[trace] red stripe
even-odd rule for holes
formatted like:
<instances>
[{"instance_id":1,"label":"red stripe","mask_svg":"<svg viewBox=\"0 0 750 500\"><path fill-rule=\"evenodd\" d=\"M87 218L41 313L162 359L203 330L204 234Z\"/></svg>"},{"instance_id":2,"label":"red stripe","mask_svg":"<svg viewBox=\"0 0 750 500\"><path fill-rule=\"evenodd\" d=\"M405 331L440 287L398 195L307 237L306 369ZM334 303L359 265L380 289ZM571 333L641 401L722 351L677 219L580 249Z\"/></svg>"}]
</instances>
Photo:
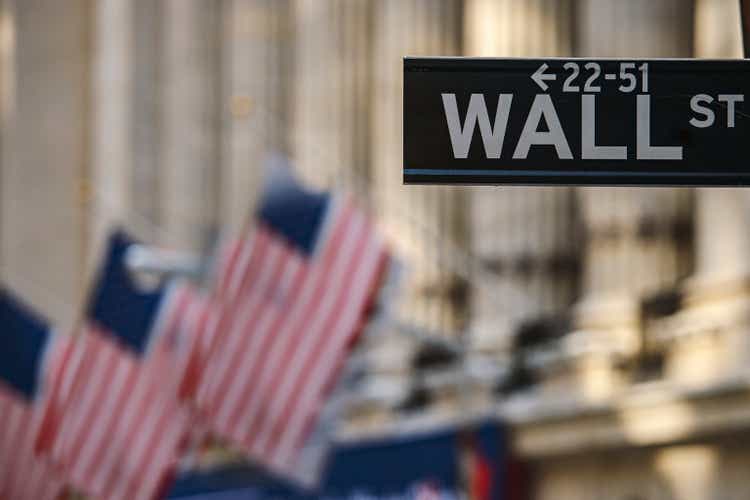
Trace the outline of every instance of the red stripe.
<instances>
[{"instance_id":1,"label":"red stripe","mask_svg":"<svg viewBox=\"0 0 750 500\"><path fill-rule=\"evenodd\" d=\"M25 418L27 417L17 404L10 404L9 418L10 422L9 426L8 433L5 437L8 441L9 445L7 451L9 455L14 456L7 467L6 488L11 492L13 488L13 481L17 476L26 471L18 470L22 462L18 458L16 450L22 449L23 439L25 432L23 426Z\"/></svg>"},{"instance_id":2,"label":"red stripe","mask_svg":"<svg viewBox=\"0 0 750 500\"><path fill-rule=\"evenodd\" d=\"M170 398L163 398L164 394L156 387L149 387L141 404L143 418L139 421L135 421L125 432L137 438L136 446L124 451L131 455L130 459L133 467L133 473L120 483L125 487L123 498L152 498L158 488L161 479L175 463L178 444L175 439L175 432L180 434L177 439L181 439L183 431L185 427L178 409Z\"/></svg>"},{"instance_id":3,"label":"red stripe","mask_svg":"<svg viewBox=\"0 0 750 500\"><path fill-rule=\"evenodd\" d=\"M186 329L189 321L201 326L200 319L194 318L196 311L202 310L206 302L190 284L182 283L169 289L168 295L163 302L151 340L152 344L146 356L139 359L140 365L151 372L153 376L158 378L166 391L170 392L180 399L182 395L188 394L190 388L194 359L200 346L196 338L195 326Z\"/></svg>"},{"instance_id":4,"label":"red stripe","mask_svg":"<svg viewBox=\"0 0 750 500\"><path fill-rule=\"evenodd\" d=\"M267 312L265 292L271 284L280 280L284 271L288 269L288 265L294 265L293 256L289 248L281 244L275 244L278 257L268 274L268 283L260 283L252 291L243 302L245 309L241 314L237 314L231 323L230 337L226 338L224 357L216 362L224 376L218 379L212 414L213 418L219 418L222 411L232 394L233 387L240 383L242 379L253 380L250 376L243 378L240 374L255 363L257 349L253 348L258 337L249 333L248 326L264 320L264 316ZM300 266L297 277L303 272Z\"/></svg>"},{"instance_id":5,"label":"red stripe","mask_svg":"<svg viewBox=\"0 0 750 500\"><path fill-rule=\"evenodd\" d=\"M201 300L196 297L190 307L199 310L194 314L199 317L187 325L183 320L178 327L185 341L190 344L189 351L189 355L184 368L180 384L178 388L178 399L183 400L192 399L197 394L197 390L205 365L205 352L203 348L202 340L198 333L207 331L209 327L209 323L212 319L213 310L208 300ZM192 318L185 318L188 321Z\"/></svg>"},{"instance_id":6,"label":"red stripe","mask_svg":"<svg viewBox=\"0 0 750 500\"><path fill-rule=\"evenodd\" d=\"M82 373L80 377L86 377L87 381L81 388L81 398L77 402L76 412L69 414L77 418L70 419L65 427L65 432L73 442L68 449L66 460L75 460L72 472L75 480L79 481L86 476L81 475L79 458L82 450L90 436L91 429L103 425L98 414L98 404L106 396L108 389L108 382L117 369L117 360L112 350L103 350L102 354L92 352L93 358L92 372ZM97 351L102 348L97 345Z\"/></svg>"},{"instance_id":7,"label":"red stripe","mask_svg":"<svg viewBox=\"0 0 750 500\"><path fill-rule=\"evenodd\" d=\"M242 266L238 264L232 272L233 273L228 280L225 287L216 291L220 298L226 299L231 303L232 297L239 295L250 284L253 277L262 270L263 258L264 253L267 252L271 239L267 232L259 229L244 238L243 241L242 251L240 256L245 258ZM233 282L238 282L236 287L232 286Z\"/></svg>"},{"instance_id":8,"label":"red stripe","mask_svg":"<svg viewBox=\"0 0 750 500\"><path fill-rule=\"evenodd\" d=\"M89 362L83 364L77 378L83 381L66 401L57 441L52 448L56 451L52 458L63 468L75 488L92 496L103 498L153 498L163 478L174 464L179 443L188 428L184 410L179 407L173 393L165 390L163 384L152 376L157 372L145 370L137 358L97 332L91 331L78 343ZM123 382L112 388L112 376L116 372ZM81 450L92 450L82 454Z\"/></svg>"},{"instance_id":9,"label":"red stripe","mask_svg":"<svg viewBox=\"0 0 750 500\"><path fill-rule=\"evenodd\" d=\"M331 284L326 292L332 290L331 300L324 303L313 304L305 316L311 319L307 324L299 325L295 334L295 339L282 354L283 358L276 375L282 381L273 393L268 413L269 417L258 434L259 438L256 442L256 451L265 454L269 452L268 443L277 432L278 425L286 422L285 413L301 388L299 383L305 383L304 377L308 375L311 369L311 365L326 348L331 339L329 334L334 323L341 313L342 305L349 299L356 276L356 268L364 252L367 239L359 236L366 233L367 229L364 225L359 228L352 228L356 237L355 245L351 254L342 257L340 283ZM286 392L289 387L293 388L290 393ZM304 412L310 409L299 409Z\"/></svg>"},{"instance_id":10,"label":"red stripe","mask_svg":"<svg viewBox=\"0 0 750 500\"><path fill-rule=\"evenodd\" d=\"M11 440L7 437L11 431L8 430L9 426L11 406L5 399L6 397L0 388L0 437L3 439L0 439L0 492L4 491L4 486L6 482L6 477L8 468L7 464L9 461L11 456L7 449L9 449L8 444Z\"/></svg>"},{"instance_id":11,"label":"red stripe","mask_svg":"<svg viewBox=\"0 0 750 500\"><path fill-rule=\"evenodd\" d=\"M62 494L64 485L61 479L49 464L35 454L35 436L41 416L35 406L19 398L12 390L0 386L0 498L16 500L52 500Z\"/></svg>"},{"instance_id":12,"label":"red stripe","mask_svg":"<svg viewBox=\"0 0 750 500\"><path fill-rule=\"evenodd\" d=\"M116 395L109 393L110 398L114 397L113 409L101 408L97 417L97 424L94 428L90 429L89 434L86 438L86 443L95 450L91 461L83 474L84 478L94 476L106 457L107 447L102 444L107 441L123 411L125 406L128 402L128 396L130 389L135 383L138 374L136 370L129 367L118 361L116 369L121 372L123 380L122 389L125 393L120 393ZM93 434L96 430L103 434L104 439L99 438L96 442ZM107 388L111 391L112 387Z\"/></svg>"},{"instance_id":13,"label":"red stripe","mask_svg":"<svg viewBox=\"0 0 750 500\"><path fill-rule=\"evenodd\" d=\"M218 331L222 338L208 358L200 387L208 393L201 404L209 418L210 427L217 435L242 445L249 454L262 463L294 473L293 467L330 390L358 333L374 290L379 284L384 250L374 233L374 229L348 201L332 209L317 253L310 257L295 255L268 261L268 252L258 252L258 241L249 242L244 252L246 265L234 263L247 272L240 276L228 276L218 282L217 296L224 298ZM281 307L275 298L279 292L287 294ZM290 278L288 291L279 282L285 277ZM254 236L272 234L262 226ZM250 263L246 252L254 252L258 260ZM273 235L271 246L283 240ZM281 457L292 459L282 464Z\"/></svg>"},{"instance_id":14,"label":"red stripe","mask_svg":"<svg viewBox=\"0 0 750 500\"><path fill-rule=\"evenodd\" d=\"M137 461L135 450L135 445L140 436L150 430L145 425L154 409L149 400L149 380L144 377L136 377L136 383L128 395L128 403L123 412L119 417L116 428L112 429L113 439L108 443L99 443L108 448L107 461L101 465L95 476L90 481L91 489L101 495L106 493L109 498L123 498L121 490L126 488L135 473L133 468Z\"/></svg>"},{"instance_id":15,"label":"red stripe","mask_svg":"<svg viewBox=\"0 0 750 500\"><path fill-rule=\"evenodd\" d=\"M261 357L263 372L257 385L258 396L253 399L255 405L248 417L254 428L262 429L272 417L268 412L272 407L275 396L278 392L279 381L289 380L287 369L295 370L294 366L289 366L289 351L294 352L297 346L308 332L308 326L318 321L317 314L323 300L331 290L329 283L331 272L339 272L345 280L346 261L347 255L343 253L353 245L350 251L355 252L358 245L356 238L360 233L355 222L363 222L350 210L346 210L340 217L343 221L341 235L344 239L342 245L334 241L328 248L327 257L320 265L316 265L312 277L300 288L311 295L310 300L296 298L291 314L281 315L278 327L274 328L273 343L266 356ZM256 432L250 438L249 445L254 448L260 435ZM276 365L266 366L270 360L277 361Z\"/></svg>"},{"instance_id":16,"label":"red stripe","mask_svg":"<svg viewBox=\"0 0 750 500\"><path fill-rule=\"evenodd\" d=\"M257 276L253 287L244 295L242 300L235 299L226 309L225 336L221 343L222 351L213 358L212 369L214 376L212 389L214 397L211 402L210 414L215 415L224 403L224 399L228 391L222 390L230 384L230 379L236 376L235 372L240 364L250 363L251 359L241 359L246 354L245 347L249 337L241 327L243 322L250 320L257 315L263 300L263 296L266 290L272 289L274 282L278 281L285 266L289 261L289 250L286 246L267 238L269 244L264 253L264 265L257 268L263 272ZM269 261L273 262L273 266L269 268Z\"/></svg>"},{"instance_id":17,"label":"red stripe","mask_svg":"<svg viewBox=\"0 0 750 500\"><path fill-rule=\"evenodd\" d=\"M346 210L334 222L334 229L329 245L324 248L320 263L317 262L304 273L294 283L286 303L291 304L291 310L274 312L274 321L268 331L274 333L255 331L252 336L264 335L260 348L255 355L259 362L247 364L251 371L247 376L238 377L252 383L253 390L248 394L249 398L238 401L228 427L244 437L258 425L258 412L262 410L267 399L269 390L273 389L273 381L268 379L267 365L271 351L288 337L289 325L305 320L305 316L299 313L308 305L299 299L304 294L312 294L311 300L315 302L320 299L320 294L315 294L326 279L326 272L334 262L342 239L345 235L351 215L351 211ZM269 306L267 311L277 311L277 307ZM244 422L241 426L240 421Z\"/></svg>"},{"instance_id":18,"label":"red stripe","mask_svg":"<svg viewBox=\"0 0 750 500\"><path fill-rule=\"evenodd\" d=\"M108 447L117 466L106 471L105 490L110 498L151 498L158 485L142 480L148 471L153 471L159 478L167 473L174 460L170 453L176 454L178 444L173 440L166 440L165 427L172 424L177 432L186 432L186 426L175 400L166 393L146 374L138 370L138 365L134 363L132 369L138 372L137 388L128 396L127 411L117 423L116 428L112 430L116 435L127 437ZM166 457L156 454L154 450L163 447L168 448ZM119 474L112 474L119 469Z\"/></svg>"},{"instance_id":19,"label":"red stripe","mask_svg":"<svg viewBox=\"0 0 750 500\"><path fill-rule=\"evenodd\" d=\"M222 250L218 268L216 283L218 284L218 289L224 289L227 287L229 278L233 274L242 246L242 240L238 238L231 239Z\"/></svg>"},{"instance_id":20,"label":"red stripe","mask_svg":"<svg viewBox=\"0 0 750 500\"><path fill-rule=\"evenodd\" d=\"M300 392L318 379L312 376L322 369L325 375L319 375L326 381L336 372L338 366L345 356L346 351L357 332L355 328L357 319L363 312L366 295L370 288L369 283L373 278L368 275L363 276L358 272L366 263L367 251L374 251L367 247L373 243L361 237L354 255L349 262L345 274L349 279L341 289L318 332L303 332L311 338L312 349L306 349L302 343L297 345L297 352L293 353L289 365L297 365L293 360L301 353L302 357L302 368L293 379L288 377L288 383L293 389L286 395L279 389L279 397L276 401L280 408L277 414L272 415L271 429L267 439L265 451L269 452L277 446L281 438L280 434L286 429L293 414L297 420L312 418L318 413L320 396L314 399L308 397L300 399ZM365 234L370 233L370 228L364 228ZM361 271L371 273L371 268ZM374 269L377 263L371 263ZM370 259L378 259L374 255ZM363 288L358 290L357 285ZM335 356L333 360L328 358Z\"/></svg>"},{"instance_id":21,"label":"red stripe","mask_svg":"<svg viewBox=\"0 0 750 500\"><path fill-rule=\"evenodd\" d=\"M285 440L279 444L277 464L286 465L288 470L289 466L298 460L291 460L285 455L289 453L296 454L300 452L313 431L318 416L322 408L324 397L332 391L342 370L347 356L362 330L365 323L366 314L373 300L383 272L386 256L384 249L380 246L374 272L369 278L366 288L364 301L360 303L353 323L347 323L341 326L343 337L338 344L330 343L329 350L336 354L334 360L330 361L326 355L316 360L313 375L307 376L303 379L304 384L305 392L300 400L295 400L296 408L290 410L286 416L293 421L279 427L279 433L288 429L290 434L284 438L292 445L284 446ZM294 425L295 419L299 424ZM314 383L319 380L318 384Z\"/></svg>"},{"instance_id":22,"label":"red stripe","mask_svg":"<svg viewBox=\"0 0 750 500\"><path fill-rule=\"evenodd\" d=\"M226 389L224 403L217 408L215 422L218 426L240 439L247 427L236 425L237 413L242 411L243 406L237 402L248 401L255 388L256 381L253 372L262 353L262 344L265 337L259 333L269 331L269 326L277 316L276 311L266 305L261 308L261 302L256 309L262 310L258 318L250 317L239 331L242 335L243 345L238 349L232 368L237 376ZM293 274L292 282L300 281L307 273L308 269L299 262L290 262L295 265L290 269ZM253 332L254 328L261 331Z\"/></svg>"},{"instance_id":23,"label":"red stripe","mask_svg":"<svg viewBox=\"0 0 750 500\"><path fill-rule=\"evenodd\" d=\"M323 328L324 339L320 339L315 343L321 347L316 354L307 358L306 368L298 379L291 398L287 398L286 411L271 437L272 448L278 456L283 457L282 463L292 462L287 455L299 452L297 444L305 442L309 431L324 405L324 398L332 388L341 371L343 363L361 330L362 319L366 313L368 301L377 278L383 248L376 242L370 241L365 244L366 250L353 264L356 269L356 277L352 282L346 295L340 296L340 301L334 309L336 315L329 317L330 323Z\"/></svg>"},{"instance_id":24,"label":"red stripe","mask_svg":"<svg viewBox=\"0 0 750 500\"><path fill-rule=\"evenodd\" d=\"M205 359L204 366L208 364L209 360L221 355L221 351L215 354L214 350L226 344L227 340L223 338L229 333L232 320L236 313L239 303L229 299L225 303L215 302L216 313L219 319L213 324L206 324L204 329L197 334L208 342L202 354ZM263 265L269 249L270 238L264 232L258 231L252 241L252 247L248 250L250 254L250 260L243 280L250 283L257 279L257 275L263 270ZM197 398L196 403L199 409L205 413L210 413L214 404L211 399L215 382L207 367L204 373L196 375L199 379L195 390ZM225 290L218 290L214 292L221 296Z\"/></svg>"},{"instance_id":25,"label":"red stripe","mask_svg":"<svg viewBox=\"0 0 750 500\"><path fill-rule=\"evenodd\" d=\"M64 392L70 388L63 386L67 376L77 371L79 364L74 360L75 344L72 338L57 337L49 342L47 349L52 351L47 353L48 357L47 372L42 374L42 393L40 405L42 415L34 448L38 452L49 449L50 445L56 438L56 433L59 428L60 415L59 410L61 406L59 398L65 398Z\"/></svg>"}]
</instances>

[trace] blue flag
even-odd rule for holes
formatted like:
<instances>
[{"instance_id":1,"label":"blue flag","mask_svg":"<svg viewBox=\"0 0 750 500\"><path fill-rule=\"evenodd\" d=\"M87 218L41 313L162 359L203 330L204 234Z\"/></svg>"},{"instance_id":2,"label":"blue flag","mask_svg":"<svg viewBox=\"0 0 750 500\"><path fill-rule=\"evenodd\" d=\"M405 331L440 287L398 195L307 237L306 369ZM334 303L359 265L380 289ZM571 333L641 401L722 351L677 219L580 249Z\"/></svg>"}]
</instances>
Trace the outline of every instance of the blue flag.
<instances>
[{"instance_id":1,"label":"blue flag","mask_svg":"<svg viewBox=\"0 0 750 500\"><path fill-rule=\"evenodd\" d=\"M50 329L47 323L27 306L14 297L6 289L0 289L0 357L0 379L14 389L27 400L33 400L39 387L38 375L39 375L44 352L50 336Z\"/></svg>"},{"instance_id":2,"label":"blue flag","mask_svg":"<svg viewBox=\"0 0 750 500\"><path fill-rule=\"evenodd\" d=\"M47 373L45 369L57 364L63 351L64 342L53 343L49 325L28 307L4 289L0 289L0 373L0 465L0 498L51 500L59 498L64 488L64 482L50 465L36 454L37 441L43 432L43 422L49 394L45 389L52 381L54 370ZM54 352L48 352L53 346L61 348Z\"/></svg>"},{"instance_id":3,"label":"blue flag","mask_svg":"<svg viewBox=\"0 0 750 500\"><path fill-rule=\"evenodd\" d=\"M96 279L87 312L87 318L108 333L113 335L123 344L141 355L148 347L158 314L166 294L166 288L161 286L153 290L142 290L134 283L126 266L126 254L130 246L137 242L123 231L119 230L112 233L108 241L105 257Z\"/></svg>"},{"instance_id":4,"label":"blue flag","mask_svg":"<svg viewBox=\"0 0 750 500\"><path fill-rule=\"evenodd\" d=\"M428 432L420 432L403 436L374 439L339 446L334 452L319 491L312 493L302 492L255 469L241 466L227 467L211 472L189 474L179 479L169 497L199 500L254 498L265 500L295 499L302 500L321 498L333 500L439 498L445 500L462 498L471 488L477 472L492 475L481 482L487 486L476 498L486 500L501 498L501 471L503 452L502 432L496 424L489 422L476 428L461 429L449 428ZM465 471L463 466L466 452L473 456L473 470Z\"/></svg>"},{"instance_id":5,"label":"blue flag","mask_svg":"<svg viewBox=\"0 0 750 500\"><path fill-rule=\"evenodd\" d=\"M314 192L306 189L296 181L291 172L291 168L282 157L272 157L270 161L269 172L263 195L258 207L256 215L259 222L266 224L269 229L282 236L290 243L301 251L309 255L313 253L324 223L326 213L330 205L331 195L325 192Z\"/></svg>"}]
</instances>

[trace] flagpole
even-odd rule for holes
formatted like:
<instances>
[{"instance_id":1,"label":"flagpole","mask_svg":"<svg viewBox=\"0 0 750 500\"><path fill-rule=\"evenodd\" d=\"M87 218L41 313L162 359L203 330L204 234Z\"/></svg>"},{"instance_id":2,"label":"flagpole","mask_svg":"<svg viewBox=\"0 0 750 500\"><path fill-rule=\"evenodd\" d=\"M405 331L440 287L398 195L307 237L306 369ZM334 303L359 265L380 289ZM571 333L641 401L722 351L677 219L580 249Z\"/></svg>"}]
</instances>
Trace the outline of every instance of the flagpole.
<instances>
[{"instance_id":1,"label":"flagpole","mask_svg":"<svg viewBox=\"0 0 750 500\"><path fill-rule=\"evenodd\" d=\"M750 58L750 0L740 0L741 19L742 29L742 35L744 54L744 58Z\"/></svg>"}]
</instances>

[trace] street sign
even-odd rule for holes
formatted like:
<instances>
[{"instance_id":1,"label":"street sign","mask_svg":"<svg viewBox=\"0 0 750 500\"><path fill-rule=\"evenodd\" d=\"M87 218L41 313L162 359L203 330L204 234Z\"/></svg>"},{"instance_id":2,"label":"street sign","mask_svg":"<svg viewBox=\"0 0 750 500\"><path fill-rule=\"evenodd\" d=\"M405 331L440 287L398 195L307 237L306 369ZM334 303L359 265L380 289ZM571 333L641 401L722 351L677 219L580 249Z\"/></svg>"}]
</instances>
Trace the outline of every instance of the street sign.
<instances>
[{"instance_id":1,"label":"street sign","mask_svg":"<svg viewBox=\"0 0 750 500\"><path fill-rule=\"evenodd\" d=\"M692 185L750 185L750 94L750 60L639 59L485 59L463 58L405 58L403 119L404 183L464 184Z\"/></svg>"}]
</instances>

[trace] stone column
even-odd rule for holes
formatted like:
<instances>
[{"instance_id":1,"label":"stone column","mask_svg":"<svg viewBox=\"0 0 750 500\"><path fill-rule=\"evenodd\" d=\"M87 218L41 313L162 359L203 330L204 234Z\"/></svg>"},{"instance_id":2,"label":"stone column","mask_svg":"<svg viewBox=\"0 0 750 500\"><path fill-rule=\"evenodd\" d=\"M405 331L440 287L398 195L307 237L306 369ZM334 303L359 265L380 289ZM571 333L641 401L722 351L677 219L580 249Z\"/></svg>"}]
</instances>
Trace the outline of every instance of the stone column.
<instances>
[{"instance_id":1,"label":"stone column","mask_svg":"<svg viewBox=\"0 0 750 500\"><path fill-rule=\"evenodd\" d=\"M165 244L188 250L198 250L206 245L206 240L216 227L218 215L218 197L220 178L219 117L217 100L220 92L219 77L222 65L219 43L220 14L222 3L208 3L201 0L166 0L160 4L163 10L161 76L161 135L160 220L163 231L159 238Z\"/></svg>"},{"instance_id":2,"label":"stone column","mask_svg":"<svg viewBox=\"0 0 750 500\"><path fill-rule=\"evenodd\" d=\"M237 230L247 221L257 199L262 176L262 163L266 154L273 151L287 152L287 136L289 127L288 94L290 75L290 3L286 0L226 0L223 18L223 74L221 107L223 136L222 146L221 201L222 223L231 230Z\"/></svg>"},{"instance_id":3,"label":"stone column","mask_svg":"<svg viewBox=\"0 0 750 500\"><path fill-rule=\"evenodd\" d=\"M744 189L700 189L698 193L696 203L696 266L694 281L709 285L711 281L717 284L746 279L750 276L750 233L745 229L750 215L748 203L749 199ZM695 57L712 58L742 58L742 37L739 19L739 2L728 0L697 0L695 19Z\"/></svg>"},{"instance_id":4,"label":"stone column","mask_svg":"<svg viewBox=\"0 0 750 500\"><path fill-rule=\"evenodd\" d=\"M577 235L574 190L566 187L554 188L515 187L505 189L478 186L471 191L472 251L490 268L497 271L476 285L472 303L472 332L478 345L485 348L502 344L519 321L545 314L560 313L575 299L577 275ZM572 52L572 0L468 0L465 4L464 28L465 54L469 56L494 57L537 57L570 56Z\"/></svg>"},{"instance_id":5,"label":"stone column","mask_svg":"<svg viewBox=\"0 0 750 500\"><path fill-rule=\"evenodd\" d=\"M377 209L400 254L406 261L409 273L409 289L403 302L405 315L431 328L452 331L460 326L466 293L455 272L463 265L454 253L455 248L465 249L468 245L465 190L457 187L407 186L402 185L402 57L408 55L458 55L461 50L461 2L453 0L387 0L376 2L372 18L374 22L374 39L372 77L373 85L372 175Z\"/></svg>"},{"instance_id":6,"label":"stone column","mask_svg":"<svg viewBox=\"0 0 750 500\"><path fill-rule=\"evenodd\" d=\"M664 448L656 452L654 459L654 467L664 478L669 485L675 500L698 500L716 496L721 484L721 471L723 467L718 447L709 445L684 445Z\"/></svg>"},{"instance_id":7,"label":"stone column","mask_svg":"<svg viewBox=\"0 0 750 500\"><path fill-rule=\"evenodd\" d=\"M314 185L343 188L364 196L370 178L370 114L372 107L370 96L372 77L370 70L372 51L371 18L374 6L370 0L297 0L294 4L295 62L293 107L294 125L292 146L295 163L306 180Z\"/></svg>"},{"instance_id":8,"label":"stone column","mask_svg":"<svg viewBox=\"0 0 750 500\"><path fill-rule=\"evenodd\" d=\"M161 141L161 96L159 82L162 54L161 48L162 16L161 4L145 0L105 0L94 4L92 123L91 131L92 171L90 202L91 209L90 266L97 265L106 235L114 225L122 225L139 238L156 243L164 239L159 214L160 205Z\"/></svg>"},{"instance_id":9,"label":"stone column","mask_svg":"<svg viewBox=\"0 0 750 500\"><path fill-rule=\"evenodd\" d=\"M163 3L149 0L134 0L131 7L132 13L133 32L131 42L132 81L130 85L130 102L132 106L129 135L132 142L130 155L132 160L130 177L128 181L130 193L130 213L127 219L128 223L136 229L141 237L157 243L160 238L160 212L161 204L160 193L162 158L160 149L162 136L161 125L162 121L161 110L162 98L161 87L163 47L162 29L163 23Z\"/></svg>"},{"instance_id":10,"label":"stone column","mask_svg":"<svg viewBox=\"0 0 750 500\"><path fill-rule=\"evenodd\" d=\"M669 324L659 339L665 355L665 376L684 384L702 385L745 369L750 358L750 340L747 335L750 319L750 235L747 230L747 222L750 217L750 198L745 189L706 189L698 190L696 200L695 241L696 263L695 270L685 287L685 307ZM742 56L739 3L728 0L698 0L696 4L695 23L695 51L697 57L714 58L737 58Z\"/></svg>"},{"instance_id":11,"label":"stone column","mask_svg":"<svg viewBox=\"0 0 750 500\"><path fill-rule=\"evenodd\" d=\"M91 157L91 173L90 206L91 210L90 267L96 266L107 234L113 224L123 223L127 220L133 207L131 202L133 189L131 180L134 160L132 133L136 130L133 126L134 90L133 73L135 62L133 47L135 37L133 3L120 0L104 0L94 4L92 98Z\"/></svg>"},{"instance_id":12,"label":"stone column","mask_svg":"<svg viewBox=\"0 0 750 500\"><path fill-rule=\"evenodd\" d=\"M578 305L578 325L583 328L602 328L612 330L609 339L622 341L626 349L635 348L637 342L638 300L645 295L672 288L690 270L689 237L692 191L684 189L583 188L579 190L579 200L585 224L585 249L582 297ZM615 0L587 0L580 3L578 23L578 55L584 57L689 57L692 53L692 3L681 0L638 0L626 2Z\"/></svg>"},{"instance_id":13,"label":"stone column","mask_svg":"<svg viewBox=\"0 0 750 500\"><path fill-rule=\"evenodd\" d=\"M89 1L54 2L18 0L5 5L12 10L2 13L13 17L3 19L3 50L13 50L14 68L2 68L6 79L12 81L12 94L7 101L12 107L4 109L6 126L3 132L2 180L0 198L0 258L3 281L10 287L48 315L63 328L72 322L77 312L82 290L87 218L83 195L87 186L89 153L87 139L90 105Z\"/></svg>"}]
</instances>

